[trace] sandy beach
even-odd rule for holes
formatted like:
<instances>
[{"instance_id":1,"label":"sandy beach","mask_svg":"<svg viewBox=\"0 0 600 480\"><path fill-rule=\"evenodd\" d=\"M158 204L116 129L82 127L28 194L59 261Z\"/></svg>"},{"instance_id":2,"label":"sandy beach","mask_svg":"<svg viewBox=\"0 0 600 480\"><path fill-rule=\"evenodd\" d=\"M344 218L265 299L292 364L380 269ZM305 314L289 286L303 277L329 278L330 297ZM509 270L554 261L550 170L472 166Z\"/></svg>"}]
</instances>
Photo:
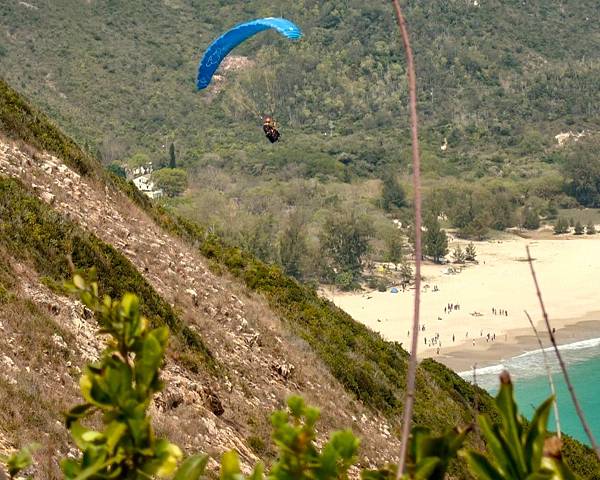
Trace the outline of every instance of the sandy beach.
<instances>
[{"instance_id":1,"label":"sandy beach","mask_svg":"<svg viewBox=\"0 0 600 480\"><path fill-rule=\"evenodd\" d=\"M475 362L480 366L494 365L505 359L539 347L523 311L528 311L539 329L543 329L540 310L526 257L526 246L529 245L548 312L560 343L568 343L600 336L600 236L527 239L508 234L499 239L475 243L478 264L466 264L458 274L448 274L448 265L437 265L427 262L422 267L423 280L419 348L420 358L432 357L457 371L469 370ZM338 293L323 291L325 295L359 321L382 334L386 339L401 342L407 348L410 343L414 290L399 291L399 293L381 292ZM453 247L457 244L453 240L449 246Z\"/></svg>"}]
</instances>

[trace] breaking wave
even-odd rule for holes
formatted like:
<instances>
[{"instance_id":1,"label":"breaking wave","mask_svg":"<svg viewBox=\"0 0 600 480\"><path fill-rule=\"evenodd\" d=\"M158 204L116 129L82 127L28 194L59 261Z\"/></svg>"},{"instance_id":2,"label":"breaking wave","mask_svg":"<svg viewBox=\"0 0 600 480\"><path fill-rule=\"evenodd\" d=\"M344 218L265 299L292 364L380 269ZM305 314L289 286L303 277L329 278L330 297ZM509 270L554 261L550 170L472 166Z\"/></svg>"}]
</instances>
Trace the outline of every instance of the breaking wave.
<instances>
[{"instance_id":1,"label":"breaking wave","mask_svg":"<svg viewBox=\"0 0 600 480\"><path fill-rule=\"evenodd\" d=\"M552 373L554 374L561 371L552 346L543 350L539 349L526 352L517 356L502 361L498 364L476 369L477 385L488 390L495 390L498 385L498 375L504 370L508 370L515 383L536 377L547 375L544 357L544 350ZM561 354L567 366L576 364L600 356L600 337L558 346ZM457 374L469 382L473 382L473 370L467 370Z\"/></svg>"}]
</instances>

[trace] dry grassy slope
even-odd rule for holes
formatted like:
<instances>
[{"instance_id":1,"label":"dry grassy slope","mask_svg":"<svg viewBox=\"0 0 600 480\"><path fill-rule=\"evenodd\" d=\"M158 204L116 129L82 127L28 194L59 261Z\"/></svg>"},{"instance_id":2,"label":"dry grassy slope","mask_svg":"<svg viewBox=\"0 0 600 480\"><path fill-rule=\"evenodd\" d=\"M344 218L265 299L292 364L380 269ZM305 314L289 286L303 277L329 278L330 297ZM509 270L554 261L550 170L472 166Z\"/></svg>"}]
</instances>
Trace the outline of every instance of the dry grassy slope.
<instances>
[{"instance_id":1,"label":"dry grassy slope","mask_svg":"<svg viewBox=\"0 0 600 480\"><path fill-rule=\"evenodd\" d=\"M171 350L165 371L166 389L156 401L156 415L158 428L190 451L202 450L216 454L235 447L248 467L257 460L248 444L248 438L254 436L268 442L268 416L290 393L299 393L323 410L322 432L351 426L363 440L362 464L394 461L398 445L390 433L392 426L382 417L372 412L350 397L305 344L287 332L262 299L226 277L213 275L207 267L205 260L182 242L168 236L122 194L92 180L84 179L56 158L0 139L0 174L19 178L56 210L118 249L133 263L155 289L180 312L181 318L198 331L216 358L219 366L216 376L205 372L194 373L178 362L178 352ZM47 289L28 266L9 259L20 280L19 291L41 309L64 335L54 334L45 340L46 350L30 359L34 352L19 348L19 339L33 335L27 316L18 321L10 320L10 312L2 311L0 318L10 334L0 336L0 362L5 367L0 370L0 398L6 395L10 384L18 386L25 375L31 388L47 398L56 423L63 399L75 400L78 373L83 363L96 355L101 347L94 334L95 326L93 319L86 319L82 306ZM0 437L13 444L35 439L34 426L29 424L30 437L5 431L0 424ZM210 411L210 400L216 396L221 401L225 412L219 418ZM57 434L56 443L67 437ZM45 343L38 339L38 347Z\"/></svg>"}]
</instances>

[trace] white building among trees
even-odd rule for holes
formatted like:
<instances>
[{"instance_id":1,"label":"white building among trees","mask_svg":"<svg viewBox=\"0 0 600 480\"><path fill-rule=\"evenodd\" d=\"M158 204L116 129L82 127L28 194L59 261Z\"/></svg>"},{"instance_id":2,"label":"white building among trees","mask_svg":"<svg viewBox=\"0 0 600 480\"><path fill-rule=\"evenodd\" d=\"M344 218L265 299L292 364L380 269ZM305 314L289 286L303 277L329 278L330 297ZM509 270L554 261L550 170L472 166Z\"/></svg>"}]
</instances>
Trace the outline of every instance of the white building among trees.
<instances>
[{"instance_id":1,"label":"white building among trees","mask_svg":"<svg viewBox=\"0 0 600 480\"><path fill-rule=\"evenodd\" d=\"M153 172L153 166L151 162L132 169L126 168L127 179L132 181L138 190L139 190L149 197L153 199L159 198L163 196L163 189L157 189L154 183L151 179L151 176Z\"/></svg>"}]
</instances>

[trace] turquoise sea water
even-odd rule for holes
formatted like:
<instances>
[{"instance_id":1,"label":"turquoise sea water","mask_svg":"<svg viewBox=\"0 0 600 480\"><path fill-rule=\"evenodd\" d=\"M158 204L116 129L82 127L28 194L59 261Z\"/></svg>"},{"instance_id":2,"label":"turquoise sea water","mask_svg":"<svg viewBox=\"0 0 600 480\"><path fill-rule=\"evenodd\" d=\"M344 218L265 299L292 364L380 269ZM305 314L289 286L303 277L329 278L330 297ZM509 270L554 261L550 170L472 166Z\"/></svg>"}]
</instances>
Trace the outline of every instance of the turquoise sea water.
<instances>
[{"instance_id":1,"label":"turquoise sea water","mask_svg":"<svg viewBox=\"0 0 600 480\"><path fill-rule=\"evenodd\" d=\"M504 369L509 371L514 382L517 402L520 410L526 417L531 418L535 407L551 395L542 351L537 350L507 360L498 365L481 369L477 374L477 383L495 396L498 388L498 374ZM567 365L568 372L587 420L596 438L600 440L600 337L567 345L560 346L561 354ZM559 369L553 350L546 349L546 354L550 365L557 394L559 413L562 431L587 444L590 444L579 421L567 388ZM549 430L556 430L553 414L548 424ZM472 381L472 373L463 372L462 376L467 380Z\"/></svg>"}]
</instances>

